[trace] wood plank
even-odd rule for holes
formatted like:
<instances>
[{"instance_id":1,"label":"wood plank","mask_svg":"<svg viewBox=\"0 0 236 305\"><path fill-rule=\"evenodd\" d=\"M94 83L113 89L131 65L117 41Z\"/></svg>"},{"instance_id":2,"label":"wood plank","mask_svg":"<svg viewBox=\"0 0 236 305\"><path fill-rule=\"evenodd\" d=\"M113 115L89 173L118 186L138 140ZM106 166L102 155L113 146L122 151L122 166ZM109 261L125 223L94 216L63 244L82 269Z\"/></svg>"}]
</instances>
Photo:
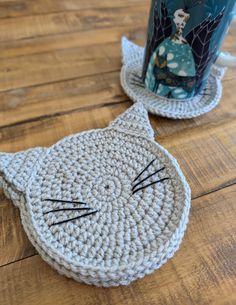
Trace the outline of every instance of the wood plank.
<instances>
[{"instance_id":1,"label":"wood plank","mask_svg":"<svg viewBox=\"0 0 236 305\"><path fill-rule=\"evenodd\" d=\"M26 31L26 35L32 36L28 29L35 31L33 35L47 35L42 39L41 37L24 40L2 43L0 48L1 66L0 74L1 87L1 91L17 88L31 86L36 84L83 76L86 70L86 75L111 71L119 69L115 64L120 63L120 39L123 33L130 33L128 26L133 26L137 27L143 22L143 9L134 6L128 14L125 8L118 9L114 12L110 10L100 12L94 11L82 11L82 16L77 13L76 18L74 15L69 17L62 14L58 16L44 16L40 19L38 27L34 19L27 17L27 22L19 21L19 24L14 24L15 20L10 20L12 27L8 23L2 25L0 20L1 33L9 35L12 39L18 38L19 31ZM106 44L109 42L113 42L117 42L116 46L117 50L113 51L114 47ZM96 32L89 30L89 24L96 29ZM70 27L76 27L76 33L67 33L74 30ZM57 34L64 30L68 35ZM47 36L51 33L56 34L55 37ZM122 25L122 28L115 29L117 25ZM96 43L103 44L102 46L97 46ZM106 28L112 26L113 30ZM8 29L4 31L4 25ZM103 31L98 29L104 27ZM5 59L7 57L17 57ZM138 27L134 32L137 33ZM11 33L11 29L15 34Z\"/></svg>"},{"instance_id":2,"label":"wood plank","mask_svg":"<svg viewBox=\"0 0 236 305\"><path fill-rule=\"evenodd\" d=\"M1 251L0 260L0 266L15 261L22 259L35 254L36 252L26 236L21 224L20 219L20 214L18 208L14 207L11 201L7 200L2 191L0 192L0 226L1 230L0 241L0 247Z\"/></svg>"},{"instance_id":3,"label":"wood plank","mask_svg":"<svg viewBox=\"0 0 236 305\"><path fill-rule=\"evenodd\" d=\"M94 45L89 47L75 48L67 50L60 50L53 52L49 52L35 55L23 56L0 60L0 75L1 91L9 90L13 88L19 88L63 80L95 74L114 71L120 69L120 42L107 45Z\"/></svg>"},{"instance_id":4,"label":"wood plank","mask_svg":"<svg viewBox=\"0 0 236 305\"><path fill-rule=\"evenodd\" d=\"M218 125L200 126L192 129L188 129L166 137L159 137L159 143L168 149L176 158L180 164L191 186L193 197L197 197L209 192L225 187L226 185L230 185L236 183L236 140L231 130L236 130L236 120L234 119Z\"/></svg>"},{"instance_id":5,"label":"wood plank","mask_svg":"<svg viewBox=\"0 0 236 305\"><path fill-rule=\"evenodd\" d=\"M119 82L119 72L112 72L99 75L90 76L83 78L78 78L61 82L58 82L46 85L27 88L21 88L0 93L0 98L1 102L0 107L0 126L8 125L27 120L38 118L45 115L49 116L67 112L76 111L83 108L121 102L128 99L121 88Z\"/></svg>"},{"instance_id":6,"label":"wood plank","mask_svg":"<svg viewBox=\"0 0 236 305\"><path fill-rule=\"evenodd\" d=\"M79 33L68 33L68 35L59 35L60 31L70 31L70 23L74 27L74 22L67 22L66 18L60 17L58 22L57 18L53 18L39 21L44 25L37 26L37 22L33 25L21 23L12 25L13 34L7 24L5 31L0 22L3 35L9 35L9 38L15 39L14 35L18 35L20 31L26 31L26 34L30 36L29 31L35 31L34 35L45 35L47 37L32 38L27 40L2 43L0 48L2 60L0 62L0 73L1 91L24 87L71 78L84 76L90 74L119 70L118 58L120 58L120 37L127 32L131 38L138 38L144 41L144 17L143 11L138 7L133 9L128 15L127 9L122 8L113 14L105 12L93 22L91 20L91 26L97 29L97 33L90 30L83 32L81 29L87 26L86 18L91 19L95 18L91 11L83 11L84 17L83 21L77 21L84 25L78 28ZM233 69L229 69L225 79L231 79L236 77ZM224 44L229 45L226 41L234 41L231 33ZM107 70L108 62L115 65ZM56 34L55 37L47 36L52 32ZM114 29L113 33L111 29L107 29L111 24ZM115 42L107 46L107 42ZM104 31L99 27L105 27ZM104 54L100 58L98 54ZM236 49L235 43L232 48ZM82 69L81 64L86 67ZM117 31L114 25L118 26ZM137 28L134 31L134 24ZM6 58L7 56L15 58ZM86 70L87 74L83 74ZM137 27L142 25L142 28Z\"/></svg>"},{"instance_id":7,"label":"wood plank","mask_svg":"<svg viewBox=\"0 0 236 305\"><path fill-rule=\"evenodd\" d=\"M34 54L26 55L10 58L4 58L0 60L0 84L1 82L0 92L8 90L31 86L64 80L72 78L82 77L90 75L99 74L114 71L119 71L121 67L120 54L120 41L114 43L94 45L68 49L64 49ZM236 76L232 67L227 73L225 80L230 79L235 79Z\"/></svg>"},{"instance_id":8,"label":"wood plank","mask_svg":"<svg viewBox=\"0 0 236 305\"><path fill-rule=\"evenodd\" d=\"M78 1L70 0L39 0L35 1L25 0L0 0L0 18L20 17L29 15L33 15L53 13L64 11L66 12L69 11L81 10L90 9L95 9L113 8L113 9L121 7L131 7L140 5L144 5L149 6L150 0L128 0L130 1L122 0L118 0L114 1L106 0L101 1L93 0L82 0Z\"/></svg>"},{"instance_id":9,"label":"wood plank","mask_svg":"<svg viewBox=\"0 0 236 305\"><path fill-rule=\"evenodd\" d=\"M148 8L145 4L145 6L133 6L128 9L126 7L122 7L114 9L107 8L65 12L55 13L44 15L31 16L16 18L0 19L0 42L9 41L13 41L50 35L77 32L89 31L97 29L113 27L125 25L136 26L136 27L143 26L147 22Z\"/></svg>"},{"instance_id":10,"label":"wood plank","mask_svg":"<svg viewBox=\"0 0 236 305\"><path fill-rule=\"evenodd\" d=\"M117 18L116 22L117 26L107 27L99 29L96 24L102 21L94 19L94 27L91 31L87 30L85 32L80 30L70 33L58 34L54 25L55 34L49 35L47 31L44 36L34 37L30 37L26 39L7 41L0 44L0 58L19 56L45 52L61 49L88 46L95 44L102 44L112 42L118 42L123 34L124 35L137 42L139 38L140 45L144 45L146 34L146 17L142 14L138 15L139 11L134 10L133 13L136 21L131 23L129 18ZM236 43L234 39L235 33L236 30L232 29L225 40L223 46L223 50L230 51L236 54ZM45 28L52 28L49 21L43 20L46 24ZM112 18L115 18L113 15L109 15L110 21L112 24ZM22 25L18 25L18 27L22 27ZM24 31L23 27L22 31Z\"/></svg>"},{"instance_id":11,"label":"wood plank","mask_svg":"<svg viewBox=\"0 0 236 305\"><path fill-rule=\"evenodd\" d=\"M59 81L98 73L102 73L111 71L120 70L120 39L123 33L128 33L130 37L143 41L144 35L144 30L138 29L129 31L127 27L123 28L114 28L114 33L110 30L106 30L98 32L96 43L91 45L92 38L95 34L90 31L88 37L80 33L78 37L74 37L57 35L49 43L49 37L40 38L39 41L35 40L26 43L20 42L19 47L14 41L11 47L3 45L0 53L2 57L0 61L0 82L1 84L0 91L32 86L46 83ZM226 75L225 80L236 78L235 69L229 69ZM8 53L10 58L6 57ZM107 37L108 45L105 37ZM80 46L80 38L82 42Z\"/></svg>"},{"instance_id":12,"label":"wood plank","mask_svg":"<svg viewBox=\"0 0 236 305\"><path fill-rule=\"evenodd\" d=\"M119 75L119 71L115 72L105 73L101 75L97 75L57 82L51 84L15 89L0 93L0 127L22 121L35 119L47 115L55 115L61 113L75 111L85 107L95 106L125 101L128 99L120 86ZM207 125L218 124L227 120L234 118L236 114L234 95L232 89L236 84L236 79L223 81L223 97L221 103L215 110L208 114L191 120L180 120L173 124L172 120L164 118L158 118L161 122L159 132L167 134L175 133L185 129L193 128L202 125Z\"/></svg>"},{"instance_id":13,"label":"wood plank","mask_svg":"<svg viewBox=\"0 0 236 305\"><path fill-rule=\"evenodd\" d=\"M54 304L75 304L86 305L98 304L107 305L150 305L191 305L196 304L207 305L211 304L218 305L233 305L236 301L235 287L236 279L236 268L234 256L236 228L234 224L236 213L236 206L235 201L236 185L202 197L193 201L188 229L181 247L174 257L157 271L143 279L137 281L126 287L120 287L107 289L95 287L77 283L60 275L40 259L38 255L23 260L0 268L0 304L22 305L41 304L45 305Z\"/></svg>"},{"instance_id":14,"label":"wood plank","mask_svg":"<svg viewBox=\"0 0 236 305\"><path fill-rule=\"evenodd\" d=\"M124 24L120 26L109 28L97 29L90 31L82 32L80 31L72 33L50 35L41 37L5 42L0 45L0 59L4 59L12 57L16 57L29 55L55 51L56 50L76 48L83 47L89 47L92 45L105 44L117 42L117 43L121 41L121 37L124 35L137 42L140 42L140 46L144 44L145 36L145 27L138 27L138 25L126 25L124 21Z\"/></svg>"},{"instance_id":15,"label":"wood plank","mask_svg":"<svg viewBox=\"0 0 236 305\"><path fill-rule=\"evenodd\" d=\"M109 30L101 30L100 35L95 35L98 39L96 42L106 41L111 43L110 47L113 51L108 51L109 47L103 45L95 46L91 46L90 51L87 53L86 36L84 42L84 47L78 49L73 47L72 50L60 50L56 52L48 52L44 54L38 54L13 58L4 59L2 67L0 69L1 88L0 97L1 101L0 108L0 126L8 125L18 121L36 118L46 114L50 115L83 107L87 104L92 105L93 93L97 97L93 104L103 104L109 102L109 97L111 103L127 99L120 87L118 73L120 67L120 38L122 35L123 28L115 28L113 33ZM223 82L224 90L223 99L220 106L210 114L197 119L178 122L171 130L175 132L181 126L188 128L197 124L201 124L205 121L209 122L209 117L211 123L235 116L234 97L231 87L234 87L236 78L235 70L231 68L227 73ZM83 75L105 71L114 70L118 70L116 73L110 73L104 76L98 75L83 78ZM142 32L131 31L129 35L137 41L142 36ZM22 52L26 52L31 49L31 45L23 47ZM168 128L168 120L163 121L164 128ZM42 43L42 48L46 47L50 49L50 42L49 45ZM39 83L52 82L52 84L40 85L35 84ZM51 47L60 46L56 43L52 43ZM71 48L70 42L75 40L68 39L67 42ZM97 51L100 53L101 57L97 58ZM76 78L71 80L65 80L68 78ZM6 53L11 53L7 48ZM39 51L43 51L39 46ZM17 88L11 90L10 87ZM96 70L101 67L100 71ZM47 113L44 112L46 107ZM47 69L51 69L49 73ZM61 79L65 79L64 83ZM102 86L102 92L100 92Z\"/></svg>"}]
</instances>

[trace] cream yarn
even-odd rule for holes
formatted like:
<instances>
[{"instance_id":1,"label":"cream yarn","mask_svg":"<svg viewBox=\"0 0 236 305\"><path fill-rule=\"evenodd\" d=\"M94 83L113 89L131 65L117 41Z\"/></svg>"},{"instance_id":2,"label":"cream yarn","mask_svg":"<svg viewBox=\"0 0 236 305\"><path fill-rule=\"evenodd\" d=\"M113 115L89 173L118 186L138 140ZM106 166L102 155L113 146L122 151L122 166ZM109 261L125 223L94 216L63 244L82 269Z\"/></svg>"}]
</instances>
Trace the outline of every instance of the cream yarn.
<instances>
[{"instance_id":1,"label":"cream yarn","mask_svg":"<svg viewBox=\"0 0 236 305\"><path fill-rule=\"evenodd\" d=\"M147 110L151 113L162 116L177 119L184 119L196 117L204 114L210 111L218 105L222 95L222 89L221 80L223 77L226 69L217 65L213 65L210 76L207 83L204 95L198 95L193 98L180 100L176 99L170 99L156 95L150 91L135 84L134 77L141 74L144 55L144 49L136 45L123 36L121 45L122 49L122 60L123 64L120 75L121 85L128 96L135 102L142 102Z\"/></svg>"},{"instance_id":2,"label":"cream yarn","mask_svg":"<svg viewBox=\"0 0 236 305\"><path fill-rule=\"evenodd\" d=\"M127 285L132 281L152 272L171 258L181 243L188 220L190 204L190 189L175 159L163 148L154 141L154 134L149 122L147 113L142 104L137 103L104 129L97 129L76 134L65 138L49 148L35 148L17 153L0 153L0 185L6 194L20 210L22 223L30 240L44 260L59 272L78 281L99 286L110 286Z\"/></svg>"}]
</instances>

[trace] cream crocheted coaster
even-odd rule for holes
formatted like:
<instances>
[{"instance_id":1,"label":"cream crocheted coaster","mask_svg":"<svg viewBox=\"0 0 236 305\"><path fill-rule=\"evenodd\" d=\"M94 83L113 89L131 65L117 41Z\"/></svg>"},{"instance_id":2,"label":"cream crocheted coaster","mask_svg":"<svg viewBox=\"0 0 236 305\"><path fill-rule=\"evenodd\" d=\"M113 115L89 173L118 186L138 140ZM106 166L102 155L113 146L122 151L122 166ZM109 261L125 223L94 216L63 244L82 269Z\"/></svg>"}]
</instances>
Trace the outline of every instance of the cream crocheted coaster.
<instances>
[{"instance_id":1,"label":"cream crocheted coaster","mask_svg":"<svg viewBox=\"0 0 236 305\"><path fill-rule=\"evenodd\" d=\"M180 100L176 99L170 99L160 96L158 96L145 88L139 79L141 75L143 59L144 57L144 49L136 45L123 36L122 41L122 60L123 64L120 76L122 86L127 95L135 102L142 102L150 113L176 119L184 119L196 117L204 114L216 107L220 100L222 95L222 88L221 79L223 78L226 68L215 65L214 64L204 92L192 98Z\"/></svg>"},{"instance_id":2,"label":"cream crocheted coaster","mask_svg":"<svg viewBox=\"0 0 236 305\"><path fill-rule=\"evenodd\" d=\"M48 148L35 148L17 153L0 153L0 185L6 194L20 210L22 223L30 240L44 260L61 273L78 281L99 286L110 286L127 285L132 281L152 272L168 260L179 247L187 225L190 205L190 189L175 159L163 148L154 141L154 134L149 122L147 113L142 104L137 103L119 117L106 128L87 131L67 137Z\"/></svg>"}]
</instances>

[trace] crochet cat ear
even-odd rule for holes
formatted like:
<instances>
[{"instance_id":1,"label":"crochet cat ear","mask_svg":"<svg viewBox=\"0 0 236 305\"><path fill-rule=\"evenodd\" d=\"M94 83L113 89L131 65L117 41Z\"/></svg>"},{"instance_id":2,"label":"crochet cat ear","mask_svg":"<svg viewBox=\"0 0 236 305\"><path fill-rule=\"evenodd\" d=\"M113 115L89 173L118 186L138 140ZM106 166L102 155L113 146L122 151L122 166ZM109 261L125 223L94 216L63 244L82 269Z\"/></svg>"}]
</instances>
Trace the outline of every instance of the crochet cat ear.
<instances>
[{"instance_id":1,"label":"crochet cat ear","mask_svg":"<svg viewBox=\"0 0 236 305\"><path fill-rule=\"evenodd\" d=\"M46 148L34 148L29 150L16 153L0 153L0 188L2 188L7 196L18 206L17 200L21 194L25 192L28 183L31 177L33 170L40 159L45 152Z\"/></svg>"},{"instance_id":2,"label":"crochet cat ear","mask_svg":"<svg viewBox=\"0 0 236 305\"><path fill-rule=\"evenodd\" d=\"M142 103L136 103L130 108L113 121L109 126L117 129L121 129L130 133L133 133L137 135L141 135L149 138L153 140L154 138L154 132L151 126L148 116L148 114Z\"/></svg>"},{"instance_id":3,"label":"crochet cat ear","mask_svg":"<svg viewBox=\"0 0 236 305\"><path fill-rule=\"evenodd\" d=\"M135 64L136 66L137 62L138 62L142 61L144 56L144 49L135 44L129 40L125 37L122 37L121 44L122 57L122 61L124 65L130 65Z\"/></svg>"}]
</instances>

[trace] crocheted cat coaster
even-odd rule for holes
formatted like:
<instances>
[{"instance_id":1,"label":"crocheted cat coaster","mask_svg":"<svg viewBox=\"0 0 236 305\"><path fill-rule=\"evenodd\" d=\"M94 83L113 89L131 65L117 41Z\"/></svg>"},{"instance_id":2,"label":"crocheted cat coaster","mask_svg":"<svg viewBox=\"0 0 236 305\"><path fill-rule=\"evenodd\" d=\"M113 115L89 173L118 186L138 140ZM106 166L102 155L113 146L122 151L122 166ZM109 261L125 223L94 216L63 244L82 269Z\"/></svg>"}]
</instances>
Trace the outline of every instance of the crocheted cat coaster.
<instances>
[{"instance_id":1,"label":"crocheted cat coaster","mask_svg":"<svg viewBox=\"0 0 236 305\"><path fill-rule=\"evenodd\" d=\"M190 201L190 189L175 159L163 148L154 141L154 134L149 122L147 113L142 104L138 103L125 112L106 128L87 131L67 137L47 149L39 147L16 153L0 153L0 185L6 194L20 210L23 226L30 240L44 260L61 273L78 281L99 286L108 286L127 285L132 281L152 272L168 260L180 246L188 220Z\"/></svg>"},{"instance_id":2,"label":"crocheted cat coaster","mask_svg":"<svg viewBox=\"0 0 236 305\"><path fill-rule=\"evenodd\" d=\"M136 45L123 36L122 41L122 58L123 64L120 77L122 86L127 95L135 102L142 102L150 113L176 119L183 119L196 117L204 114L216 107L220 100L222 95L222 89L221 80L224 76L225 68L215 65L212 66L211 74L209 78L204 92L192 98L185 99L181 100L177 99L170 99L160 96L155 95L154 93L145 88L140 78L141 74L144 55L144 49Z\"/></svg>"}]
</instances>

